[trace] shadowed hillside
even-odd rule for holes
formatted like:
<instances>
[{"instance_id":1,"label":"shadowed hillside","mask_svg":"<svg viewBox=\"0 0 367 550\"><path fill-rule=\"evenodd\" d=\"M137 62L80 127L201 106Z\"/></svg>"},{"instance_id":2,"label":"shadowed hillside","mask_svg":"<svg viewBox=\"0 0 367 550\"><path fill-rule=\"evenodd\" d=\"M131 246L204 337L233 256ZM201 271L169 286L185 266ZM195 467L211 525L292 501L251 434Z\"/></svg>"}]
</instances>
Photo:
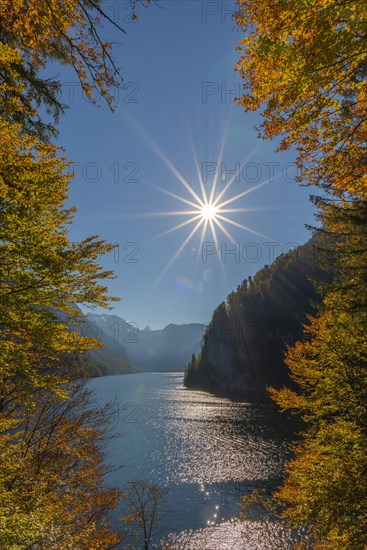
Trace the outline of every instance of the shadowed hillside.
<instances>
[{"instance_id":1,"label":"shadowed hillside","mask_svg":"<svg viewBox=\"0 0 367 550\"><path fill-rule=\"evenodd\" d=\"M302 325L306 320L306 315L315 312L315 305L320 299L310 278L320 276L312 262L314 248L310 240L307 244L280 256L269 266L265 266L253 277L248 277L215 310L204 337L201 351L197 357L193 356L185 372L184 382L187 387L204 389L216 393L239 394L252 400L263 400L268 398L266 390L267 386L279 387L289 382L288 373L282 359L286 346L294 343L302 334Z\"/></svg>"}]
</instances>

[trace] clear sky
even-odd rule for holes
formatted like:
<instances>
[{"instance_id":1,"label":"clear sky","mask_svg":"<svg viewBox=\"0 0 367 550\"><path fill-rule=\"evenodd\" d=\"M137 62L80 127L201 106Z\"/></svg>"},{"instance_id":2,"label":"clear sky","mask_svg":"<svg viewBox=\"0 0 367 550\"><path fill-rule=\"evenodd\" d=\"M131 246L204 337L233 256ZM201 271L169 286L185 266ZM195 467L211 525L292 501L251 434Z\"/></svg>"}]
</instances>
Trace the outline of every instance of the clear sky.
<instances>
[{"instance_id":1,"label":"clear sky","mask_svg":"<svg viewBox=\"0 0 367 550\"><path fill-rule=\"evenodd\" d=\"M116 42L114 57L124 76L124 88L118 91L116 112L112 113L101 101L97 108L84 99L72 72L62 72L64 101L70 105L60 124L59 141L75 164L76 175L71 185L70 202L79 208L71 232L71 240L77 241L93 233L119 245L119 249L102 259L103 266L114 269L117 278L109 284L111 293L121 298L113 312L140 327L162 328L170 323L208 322L215 307L246 277L253 274L285 249L307 241L309 235L304 223L313 223L313 210L308 201L309 189L299 187L294 181L294 153L275 153L277 143L261 141L254 126L260 123L259 115L246 113L232 102L240 89L240 81L234 69L238 55L236 46L241 34L231 18L235 2L187 0L160 0L159 5L139 10L137 23L130 20L127 1L104 1L104 10L127 31L126 36L106 25L105 37ZM214 201L232 178L231 170L244 166L219 202L242 195L222 208L229 210L249 208L249 212L228 212L222 214L234 223L219 220L228 234L218 228L214 239L209 223L201 244L202 226L185 246L181 247L200 218L160 237L155 238L194 216L168 213L196 209L172 194L198 204L187 185L202 199L203 191L209 196L217 173ZM217 162L223 145L222 162Z\"/></svg>"}]
</instances>

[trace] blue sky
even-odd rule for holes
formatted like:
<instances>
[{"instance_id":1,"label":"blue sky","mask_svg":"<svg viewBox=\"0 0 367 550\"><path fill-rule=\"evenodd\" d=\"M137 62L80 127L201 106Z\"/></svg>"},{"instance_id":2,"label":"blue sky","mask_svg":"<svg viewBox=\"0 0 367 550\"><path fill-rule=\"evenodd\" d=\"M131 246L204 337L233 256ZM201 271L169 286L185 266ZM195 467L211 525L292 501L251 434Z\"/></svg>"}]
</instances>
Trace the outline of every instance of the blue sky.
<instances>
[{"instance_id":1,"label":"blue sky","mask_svg":"<svg viewBox=\"0 0 367 550\"><path fill-rule=\"evenodd\" d=\"M128 1L104 1L104 9L128 32L124 36L108 25L103 33L108 39L119 42L114 51L114 57L124 76L124 87L118 92L116 112L112 113L102 102L95 107L83 98L75 77L71 72L62 71L64 101L70 106L60 124L59 141L75 164L76 175L71 186L70 201L78 210L71 232L71 240L77 241L93 233L119 245L118 250L102 259L103 266L113 269L117 277L109 286L112 294L121 297L113 312L141 327L161 328L170 323L208 322L215 307L246 277L253 274L285 249L307 241L309 235L304 223L313 223L313 210L308 201L309 190L294 183L294 153L275 153L276 143L259 140L254 126L260 123L260 115L246 112L232 102L240 87L238 76L234 69L237 58L236 45L241 36L230 17L235 2L202 2L198 0L167 0L138 11L138 22L129 22ZM216 195L222 191L231 176L230 171L243 165L243 169L225 195L226 200L257 186L255 190L228 204L227 208L252 208L252 211L226 214L233 222L251 228L256 234L222 221L236 244L218 229L216 245L209 227L200 248L200 231L195 234L169 268L165 268L195 225L195 221L159 238L154 238L191 217L180 215L154 215L193 208L155 187L197 202L181 181L179 173L196 193L202 195L192 150L195 150L205 191L210 194L214 171L218 172ZM224 142L222 165L217 163Z\"/></svg>"}]
</instances>

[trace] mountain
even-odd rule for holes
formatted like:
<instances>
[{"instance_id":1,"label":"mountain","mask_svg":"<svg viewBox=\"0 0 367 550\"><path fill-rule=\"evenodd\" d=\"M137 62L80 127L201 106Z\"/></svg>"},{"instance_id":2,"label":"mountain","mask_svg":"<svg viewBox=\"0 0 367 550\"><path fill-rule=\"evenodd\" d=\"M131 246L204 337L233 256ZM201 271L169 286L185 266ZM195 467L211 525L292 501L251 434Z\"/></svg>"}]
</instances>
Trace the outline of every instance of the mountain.
<instances>
[{"instance_id":1,"label":"mountain","mask_svg":"<svg viewBox=\"0 0 367 550\"><path fill-rule=\"evenodd\" d=\"M199 351L203 334L203 325L196 323L180 325L171 324L160 330L145 329L141 330L136 326L115 315L108 315L90 314L87 319L93 324L100 333L101 341L106 343L116 354L125 353L123 357L144 372L150 372L183 371L192 354Z\"/></svg>"},{"instance_id":2,"label":"mountain","mask_svg":"<svg viewBox=\"0 0 367 550\"><path fill-rule=\"evenodd\" d=\"M269 266L262 268L253 278L249 277L217 307L204 336L201 351L197 357L193 357L185 372L184 382L187 387L207 390L219 394L234 394L250 400L261 401L268 400L267 387L272 386L277 388L285 384L291 385L287 368L282 360L287 345L291 345L302 336L302 324L307 321L307 315L315 313L316 304L321 300L310 278L327 280L326 274L316 267L314 260L315 249L312 240L298 248L280 256Z\"/></svg>"},{"instance_id":3,"label":"mountain","mask_svg":"<svg viewBox=\"0 0 367 550\"><path fill-rule=\"evenodd\" d=\"M102 376L116 374L126 374L140 372L130 361L125 347L112 335L105 331L92 320L88 319L84 325L83 334L87 336L97 337L105 346L92 350L85 354L86 358L92 363L96 372L96 376Z\"/></svg>"},{"instance_id":4,"label":"mountain","mask_svg":"<svg viewBox=\"0 0 367 550\"><path fill-rule=\"evenodd\" d=\"M106 333L93 322L88 319L81 324L81 335L91 337L98 337L100 341L104 343L104 346L84 353L74 354L69 358L65 360L66 365L87 377L102 376L118 374L127 374L139 372L139 370L129 361L126 350L123 345L115 341L113 337ZM65 322L66 318L65 314L61 312L57 312L57 316L61 321ZM74 307L82 316L82 312L78 306L74 304Z\"/></svg>"},{"instance_id":5,"label":"mountain","mask_svg":"<svg viewBox=\"0 0 367 550\"><path fill-rule=\"evenodd\" d=\"M64 365L65 368L74 372L78 378L87 378L120 374L127 374L139 372L136 368L115 354L107 346L83 353L74 353L65 356Z\"/></svg>"},{"instance_id":6,"label":"mountain","mask_svg":"<svg viewBox=\"0 0 367 550\"><path fill-rule=\"evenodd\" d=\"M95 372L94 372L93 376L102 376L118 374L127 374L140 372L139 370L128 361L124 359L112 351L108 346L104 346L104 347L89 351L86 355L93 366Z\"/></svg>"}]
</instances>

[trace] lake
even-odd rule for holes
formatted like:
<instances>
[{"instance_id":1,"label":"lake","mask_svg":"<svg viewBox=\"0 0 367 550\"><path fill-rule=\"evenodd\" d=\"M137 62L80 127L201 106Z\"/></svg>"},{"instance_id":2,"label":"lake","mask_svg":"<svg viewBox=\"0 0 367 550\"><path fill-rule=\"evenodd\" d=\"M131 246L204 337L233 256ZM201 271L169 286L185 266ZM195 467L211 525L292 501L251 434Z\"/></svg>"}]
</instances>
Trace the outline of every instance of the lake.
<instances>
[{"instance_id":1,"label":"lake","mask_svg":"<svg viewBox=\"0 0 367 550\"><path fill-rule=\"evenodd\" d=\"M142 373L98 378L89 382L102 404L115 398L112 429L122 436L110 441L108 461L114 464L122 464L123 468L111 474L107 481L122 486L133 479L146 480L168 489L168 499L165 505L166 512L159 525L154 541L167 540L177 549L207 550L258 549L290 548L289 534L279 532L276 525L264 526L259 522L236 522L239 512L237 504L241 497L255 488L271 490L282 479L284 463L289 456L286 444L292 436L294 427L285 416L279 414L273 405L239 402L184 388L182 373ZM114 523L121 513L121 509L115 511L113 518Z\"/></svg>"}]
</instances>

